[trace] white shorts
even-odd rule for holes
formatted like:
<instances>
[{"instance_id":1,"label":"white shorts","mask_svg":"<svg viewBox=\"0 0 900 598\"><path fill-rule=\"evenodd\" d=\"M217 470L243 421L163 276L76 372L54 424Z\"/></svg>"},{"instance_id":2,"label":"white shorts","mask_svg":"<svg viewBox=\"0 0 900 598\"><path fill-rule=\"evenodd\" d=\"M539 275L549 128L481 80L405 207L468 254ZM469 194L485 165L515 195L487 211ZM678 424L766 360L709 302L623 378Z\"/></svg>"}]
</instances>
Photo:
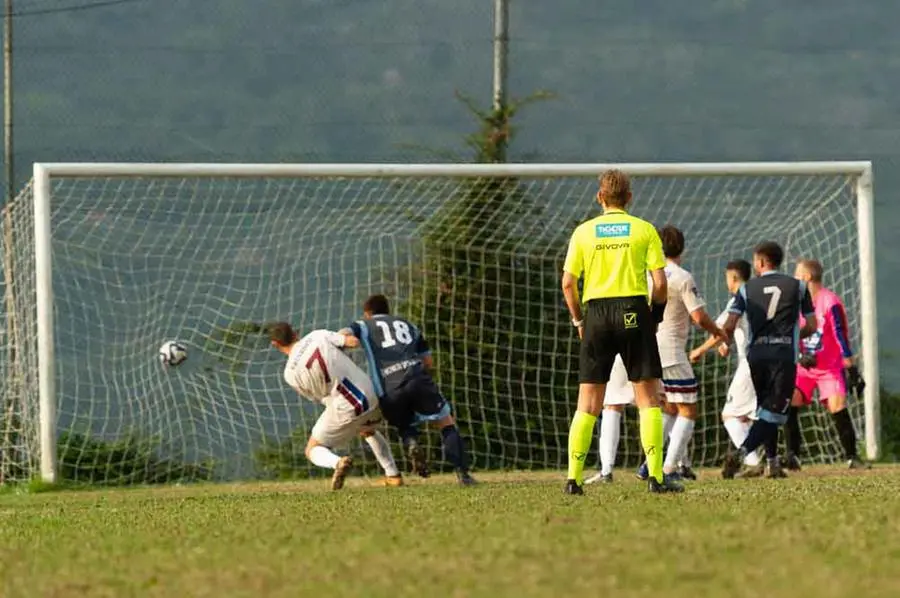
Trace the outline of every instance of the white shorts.
<instances>
[{"instance_id":1,"label":"white shorts","mask_svg":"<svg viewBox=\"0 0 900 598\"><path fill-rule=\"evenodd\" d=\"M693 404L697 402L699 387L692 366L688 363L681 363L663 368L662 384L666 402L670 403Z\"/></svg>"},{"instance_id":2,"label":"white shorts","mask_svg":"<svg viewBox=\"0 0 900 598\"><path fill-rule=\"evenodd\" d=\"M310 436L319 443L331 449L344 448L358 435L363 427L379 423L382 418L377 399L371 389L364 391L355 388L351 391L339 388L332 395L325 399L326 408L313 427Z\"/></svg>"},{"instance_id":3,"label":"white shorts","mask_svg":"<svg viewBox=\"0 0 900 598\"><path fill-rule=\"evenodd\" d=\"M610 374L610 378L607 384L604 405L633 405L635 402L633 386L628 379L627 372L621 356L616 356L613 367Z\"/></svg>"},{"instance_id":4,"label":"white shorts","mask_svg":"<svg viewBox=\"0 0 900 598\"><path fill-rule=\"evenodd\" d=\"M729 386L726 401L722 410L722 418L747 417L754 419L757 407L757 403L755 391L750 373L749 364L744 360L739 365Z\"/></svg>"}]
</instances>

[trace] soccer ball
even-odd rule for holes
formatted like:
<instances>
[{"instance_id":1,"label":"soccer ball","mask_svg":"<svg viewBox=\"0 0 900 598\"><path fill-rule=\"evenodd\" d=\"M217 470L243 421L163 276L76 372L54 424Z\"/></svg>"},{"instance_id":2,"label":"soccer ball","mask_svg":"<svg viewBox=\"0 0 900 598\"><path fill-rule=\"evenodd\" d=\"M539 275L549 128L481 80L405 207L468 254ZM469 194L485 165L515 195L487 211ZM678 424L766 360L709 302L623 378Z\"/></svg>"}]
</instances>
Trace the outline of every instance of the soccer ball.
<instances>
[{"instance_id":1,"label":"soccer ball","mask_svg":"<svg viewBox=\"0 0 900 598\"><path fill-rule=\"evenodd\" d=\"M167 341L159 348L159 358L162 364L166 366L177 366L184 362L187 358L187 351L184 345L176 341Z\"/></svg>"}]
</instances>

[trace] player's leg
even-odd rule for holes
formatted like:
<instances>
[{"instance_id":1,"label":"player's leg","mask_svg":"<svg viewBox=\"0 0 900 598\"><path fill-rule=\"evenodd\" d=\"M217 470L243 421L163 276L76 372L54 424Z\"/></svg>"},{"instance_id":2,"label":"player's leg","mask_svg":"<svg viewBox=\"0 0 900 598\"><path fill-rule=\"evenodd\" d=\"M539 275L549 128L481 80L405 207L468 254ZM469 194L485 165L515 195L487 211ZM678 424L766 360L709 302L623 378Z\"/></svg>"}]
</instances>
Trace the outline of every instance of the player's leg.
<instances>
[{"instance_id":1,"label":"player's leg","mask_svg":"<svg viewBox=\"0 0 900 598\"><path fill-rule=\"evenodd\" d=\"M403 449L411 465L412 471L421 477L426 478L430 476L425 452L419 441L419 424L424 423L417 421L414 402L415 396L413 392L407 392L407 388L393 389L393 390L380 400L380 406L383 416L390 426L396 429L400 437Z\"/></svg>"},{"instance_id":2,"label":"player's leg","mask_svg":"<svg viewBox=\"0 0 900 598\"><path fill-rule=\"evenodd\" d=\"M376 429L377 420L369 420L360 429L359 433L371 449L375 457L385 474L384 485L392 487L403 485L403 479L393 457L390 445L386 438Z\"/></svg>"},{"instance_id":3,"label":"player's leg","mask_svg":"<svg viewBox=\"0 0 900 598\"><path fill-rule=\"evenodd\" d=\"M404 392L410 396L410 403L415 413L417 420L435 424L440 430L445 458L453 465L460 483L464 485L470 485L475 483L469 472L470 463L464 441L452 413L450 404L440 392L433 380L430 376L421 376L409 382Z\"/></svg>"},{"instance_id":4,"label":"player's leg","mask_svg":"<svg viewBox=\"0 0 900 598\"><path fill-rule=\"evenodd\" d=\"M353 462L349 456L339 456L332 450L343 444L347 435L347 423L341 415L331 408L326 408L313 427L305 451L306 457L316 466L328 469L334 470L331 486L334 491L342 488L347 474ZM349 431L351 437L356 430L354 429Z\"/></svg>"},{"instance_id":5,"label":"player's leg","mask_svg":"<svg viewBox=\"0 0 900 598\"><path fill-rule=\"evenodd\" d=\"M757 407L757 402L748 364L743 360L738 367L728 389L726 400L721 413L723 424L735 449L739 449L748 435ZM758 477L764 473L764 467L761 463L758 450L747 454L744 460L744 469L737 475L748 478Z\"/></svg>"},{"instance_id":6,"label":"player's leg","mask_svg":"<svg viewBox=\"0 0 900 598\"><path fill-rule=\"evenodd\" d=\"M663 424L663 444L664 450L670 440L672 429L677 418L678 412L676 404L667 403L665 393L662 389L662 383L660 382L658 393ZM649 477L649 471L646 458L637 469L635 476L642 481L647 481Z\"/></svg>"},{"instance_id":7,"label":"player's leg","mask_svg":"<svg viewBox=\"0 0 900 598\"><path fill-rule=\"evenodd\" d=\"M723 478L731 479L740 471L741 465L746 456L761 446L765 446L770 470L770 477L781 477L781 468L777 458L777 437L778 429L787 419L786 413L792 397L796 375L796 366L793 362L779 361L758 361L750 363L751 376L759 405L757 416L739 450L727 453L722 472Z\"/></svg>"},{"instance_id":8,"label":"player's leg","mask_svg":"<svg viewBox=\"0 0 900 598\"><path fill-rule=\"evenodd\" d=\"M671 432L663 466L663 474L677 479L676 472L678 464L686 450L692 436L697 415L696 405L698 394L698 384L690 364L680 364L663 369L662 385L666 395L666 403L675 406L677 415Z\"/></svg>"},{"instance_id":9,"label":"player's leg","mask_svg":"<svg viewBox=\"0 0 900 598\"><path fill-rule=\"evenodd\" d=\"M662 370L652 317L649 308L645 302L638 302L628 308L636 315L628 320L632 321L637 320L638 326L631 328L623 328L619 336L624 364L634 388L636 405L639 409L640 435L649 470L648 489L652 492L681 492L684 488L673 480L666 478L663 473L663 420L658 393Z\"/></svg>"},{"instance_id":10,"label":"player's leg","mask_svg":"<svg viewBox=\"0 0 900 598\"><path fill-rule=\"evenodd\" d=\"M832 417L849 468L854 469L870 467L860 459L858 455L856 432L847 407L847 383L843 370L824 373L820 378L818 387L820 396L827 397L827 407Z\"/></svg>"},{"instance_id":11,"label":"player's leg","mask_svg":"<svg viewBox=\"0 0 900 598\"><path fill-rule=\"evenodd\" d=\"M565 493L577 495L583 494L583 475L584 463L592 441L593 432L597 418L603 406L606 384L609 379L617 349L607 316L599 301L590 301L586 306L583 335L579 356L579 391L576 411L571 421L568 439L568 463Z\"/></svg>"},{"instance_id":12,"label":"player's leg","mask_svg":"<svg viewBox=\"0 0 900 598\"><path fill-rule=\"evenodd\" d=\"M817 384L816 378L810 370L802 367L798 367L795 388L784 429L784 434L786 449L785 467L790 470L799 471L801 467L800 454L802 442L802 434L799 424L799 410L811 404L812 396Z\"/></svg>"},{"instance_id":13,"label":"player's leg","mask_svg":"<svg viewBox=\"0 0 900 598\"><path fill-rule=\"evenodd\" d=\"M600 419L599 452L600 469L598 473L584 481L586 485L598 482L609 483L613 481L613 470L620 438L622 416L625 406L634 404L634 392L621 358L616 358L607 384L604 398L602 415Z\"/></svg>"}]
</instances>

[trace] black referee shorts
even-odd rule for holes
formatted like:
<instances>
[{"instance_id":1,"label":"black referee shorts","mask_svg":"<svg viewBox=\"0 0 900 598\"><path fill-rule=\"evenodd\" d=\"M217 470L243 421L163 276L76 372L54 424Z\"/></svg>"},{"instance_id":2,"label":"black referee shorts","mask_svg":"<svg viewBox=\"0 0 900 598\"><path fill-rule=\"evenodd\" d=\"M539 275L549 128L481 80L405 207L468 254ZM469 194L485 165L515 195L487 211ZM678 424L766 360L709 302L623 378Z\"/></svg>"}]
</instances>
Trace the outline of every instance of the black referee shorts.
<instances>
[{"instance_id":1,"label":"black referee shorts","mask_svg":"<svg viewBox=\"0 0 900 598\"><path fill-rule=\"evenodd\" d=\"M580 383L608 383L616 355L621 355L630 381L662 378L662 370L656 338L656 325L645 296L590 300L587 304L580 355Z\"/></svg>"},{"instance_id":2,"label":"black referee shorts","mask_svg":"<svg viewBox=\"0 0 900 598\"><path fill-rule=\"evenodd\" d=\"M786 414L790 405L796 384L796 378L797 364L792 360L764 360L749 360L749 364L752 382L757 396L757 407L781 415Z\"/></svg>"}]
</instances>

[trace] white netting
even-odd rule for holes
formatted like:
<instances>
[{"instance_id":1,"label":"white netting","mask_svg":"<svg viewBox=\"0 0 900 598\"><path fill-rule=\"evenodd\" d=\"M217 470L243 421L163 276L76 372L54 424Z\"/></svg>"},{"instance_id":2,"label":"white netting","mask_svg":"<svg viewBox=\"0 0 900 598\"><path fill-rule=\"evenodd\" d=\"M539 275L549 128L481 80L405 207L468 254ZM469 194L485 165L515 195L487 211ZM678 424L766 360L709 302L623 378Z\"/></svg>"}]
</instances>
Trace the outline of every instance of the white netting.
<instances>
[{"instance_id":1,"label":"white netting","mask_svg":"<svg viewBox=\"0 0 900 598\"><path fill-rule=\"evenodd\" d=\"M301 451L317 412L287 389L281 378L282 356L271 350L258 325L270 320L289 319L302 330L342 326L358 316L361 302L370 292L386 292L400 312L421 324L435 351L441 386L454 403L478 467L556 468L565 464L567 431L576 396L576 342L559 290L559 276L569 234L576 223L595 213L595 177L498 179L416 178L180 179L176 178L58 178L52 181L52 239L60 474L64 479L116 483L307 474L311 470ZM659 225L674 223L687 234L685 264L694 274L715 316L727 300L721 269L730 258L749 257L751 247L763 238L781 241L790 257L812 256L826 265L826 283L845 299L856 348L859 344L859 302L854 180L849 176L701 177L636 178L634 212ZM33 195L28 187L7 211L4 259L7 316L3 334L0 464L7 480L35 475L38 460ZM712 358L698 370L704 391L694 445L694 463L717 464L728 444L718 418L732 366ZM803 415L807 451L822 461L841 454L829 420L817 406ZM185 365L167 370L155 359L159 344L172 338L184 342L190 355ZM633 427L627 423L621 446L631 464L641 456ZM851 409L861 433L862 405L854 402Z\"/></svg>"}]
</instances>

